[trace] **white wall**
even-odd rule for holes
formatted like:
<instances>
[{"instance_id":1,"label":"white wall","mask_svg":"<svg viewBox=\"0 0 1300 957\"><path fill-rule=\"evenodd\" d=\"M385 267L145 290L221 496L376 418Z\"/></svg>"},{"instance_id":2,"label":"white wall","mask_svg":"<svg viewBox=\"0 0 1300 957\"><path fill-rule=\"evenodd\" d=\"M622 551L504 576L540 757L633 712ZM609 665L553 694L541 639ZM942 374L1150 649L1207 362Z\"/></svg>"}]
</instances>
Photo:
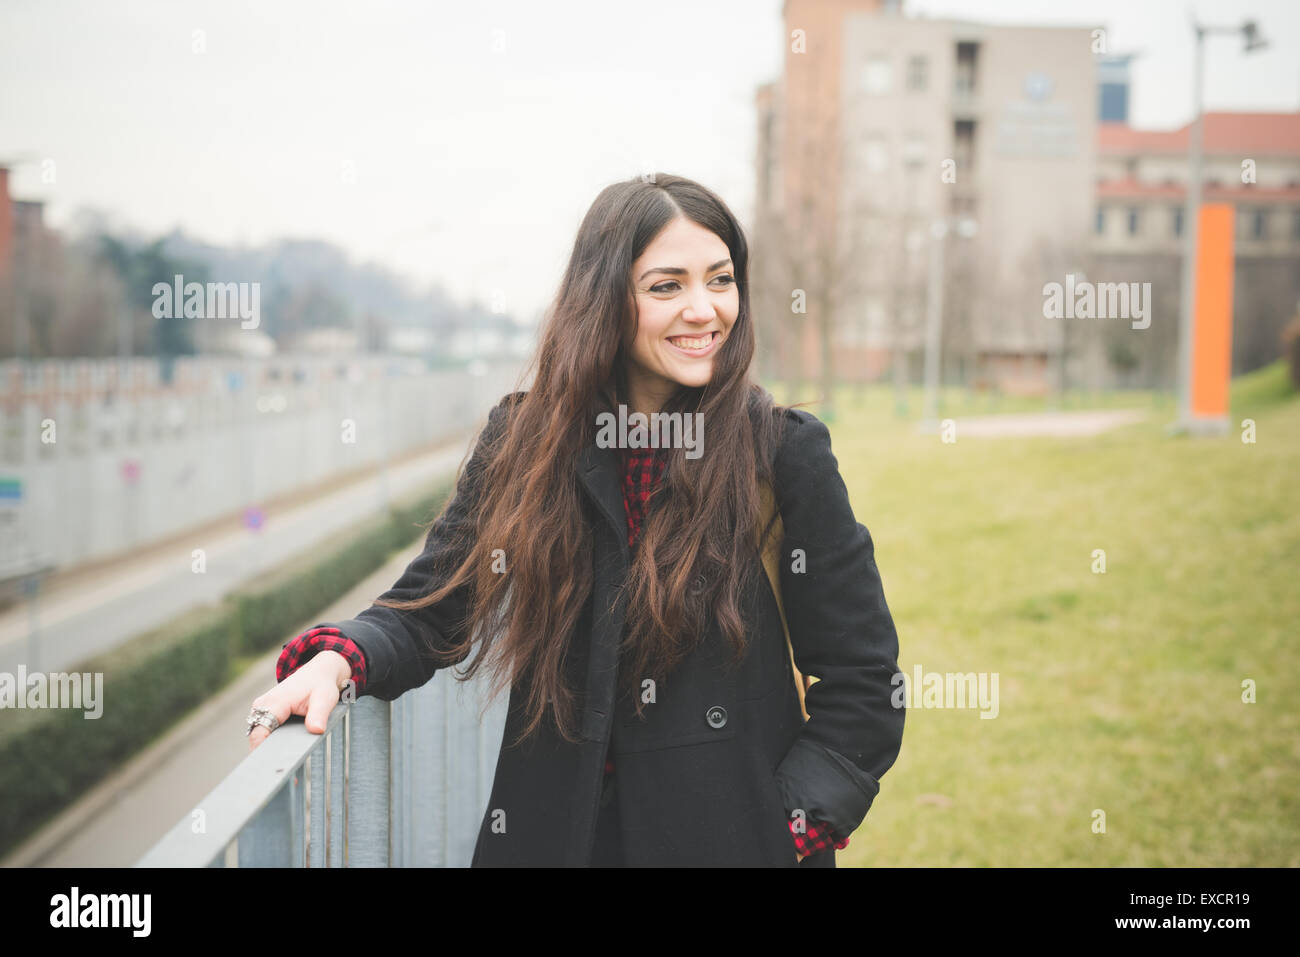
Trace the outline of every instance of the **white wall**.
<instances>
[{"instance_id":1,"label":"white wall","mask_svg":"<svg viewBox=\"0 0 1300 957\"><path fill-rule=\"evenodd\" d=\"M125 369L113 360L0 364L3 409L0 413L0 477L21 481L21 498L0 498L0 580L35 563L64 567L122 553L319 482L470 432L514 383L517 364L488 364L479 377L462 370L426 371L420 362L382 357L347 360L283 357L271 361L204 358L182 360L171 388L158 382L156 360L133 360ZM131 380L134 393L107 404L106 393L118 379ZM344 441L343 420L355 422L355 442ZM243 388L231 390L230 375L243 375Z\"/></svg>"}]
</instances>

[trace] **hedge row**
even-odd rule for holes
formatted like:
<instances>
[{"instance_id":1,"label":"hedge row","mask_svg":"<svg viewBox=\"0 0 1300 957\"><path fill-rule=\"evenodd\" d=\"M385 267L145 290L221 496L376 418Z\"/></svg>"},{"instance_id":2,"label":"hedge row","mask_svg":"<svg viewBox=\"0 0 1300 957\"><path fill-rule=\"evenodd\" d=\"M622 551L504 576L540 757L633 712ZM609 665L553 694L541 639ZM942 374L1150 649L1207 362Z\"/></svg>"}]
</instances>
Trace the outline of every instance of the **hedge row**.
<instances>
[{"instance_id":1,"label":"hedge row","mask_svg":"<svg viewBox=\"0 0 1300 957\"><path fill-rule=\"evenodd\" d=\"M222 600L218 606L202 609L67 671L104 674L102 700L107 703L99 719L87 720L81 710L55 709L9 713L0 732L0 854L4 854L169 729L234 678L238 658L270 650L386 562L394 551L409 544L451 491L446 482L431 495L392 510L383 518L316 547L307 559L297 559Z\"/></svg>"}]
</instances>

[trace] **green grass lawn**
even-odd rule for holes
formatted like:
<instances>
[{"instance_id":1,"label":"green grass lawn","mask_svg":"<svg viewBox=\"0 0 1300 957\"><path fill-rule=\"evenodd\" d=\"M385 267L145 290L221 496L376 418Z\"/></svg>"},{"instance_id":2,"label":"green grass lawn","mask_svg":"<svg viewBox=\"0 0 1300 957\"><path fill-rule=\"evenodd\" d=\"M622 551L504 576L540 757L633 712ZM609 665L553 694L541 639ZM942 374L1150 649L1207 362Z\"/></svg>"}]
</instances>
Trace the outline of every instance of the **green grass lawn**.
<instances>
[{"instance_id":1,"label":"green grass lawn","mask_svg":"<svg viewBox=\"0 0 1300 957\"><path fill-rule=\"evenodd\" d=\"M1163 433L1174 412L1168 397L1133 396L1103 404L1148 406L1148 421L1086 439L962 439L959 414L988 414L986 404L954 395L943 412L958 419L958 441L946 445L898 417L888 387L844 393L832 429L834 447L859 520L869 528L899 636L902 671L998 673L1000 714L983 720L977 710L910 709L901 751L870 813L840 858L844 865L1300 866L1300 415L1300 402L1279 364L1234 382L1232 420L1255 419L1258 441L1245 445L1237 428L1223 438L1170 438ZM1256 703L1242 703L1244 680L1256 682ZM1095 549L1105 551L1106 573L1093 573ZM1094 833L1094 812L1105 814L1105 833Z\"/></svg>"}]
</instances>

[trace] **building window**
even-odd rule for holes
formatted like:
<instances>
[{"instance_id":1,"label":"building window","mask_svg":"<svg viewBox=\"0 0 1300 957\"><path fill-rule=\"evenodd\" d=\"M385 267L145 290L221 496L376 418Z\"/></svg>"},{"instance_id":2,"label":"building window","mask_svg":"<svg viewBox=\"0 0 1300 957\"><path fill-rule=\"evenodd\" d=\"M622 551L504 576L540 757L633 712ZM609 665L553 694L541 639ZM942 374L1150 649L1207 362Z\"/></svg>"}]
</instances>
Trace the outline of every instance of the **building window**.
<instances>
[{"instance_id":1,"label":"building window","mask_svg":"<svg viewBox=\"0 0 1300 957\"><path fill-rule=\"evenodd\" d=\"M928 59L923 55L912 55L908 57L906 84L907 90L913 92L924 92L928 84Z\"/></svg>"},{"instance_id":2,"label":"building window","mask_svg":"<svg viewBox=\"0 0 1300 957\"><path fill-rule=\"evenodd\" d=\"M956 67L954 75L954 90L959 95L970 95L976 92L977 76L978 44L974 42L958 42L956 50Z\"/></svg>"},{"instance_id":3,"label":"building window","mask_svg":"<svg viewBox=\"0 0 1300 957\"><path fill-rule=\"evenodd\" d=\"M864 137L862 151L863 163L867 171L873 173L882 173L888 168L888 153L884 135L879 133L869 133Z\"/></svg>"},{"instance_id":4,"label":"building window","mask_svg":"<svg viewBox=\"0 0 1300 957\"><path fill-rule=\"evenodd\" d=\"M858 235L862 243L866 245L872 245L884 241L889 232L887 222L884 216L868 211L858 218Z\"/></svg>"},{"instance_id":5,"label":"building window","mask_svg":"<svg viewBox=\"0 0 1300 957\"><path fill-rule=\"evenodd\" d=\"M1180 205L1179 207L1173 207L1171 211L1172 231L1174 236L1179 237L1183 236L1184 210Z\"/></svg>"},{"instance_id":6,"label":"building window","mask_svg":"<svg viewBox=\"0 0 1300 957\"><path fill-rule=\"evenodd\" d=\"M865 305L865 317L864 330L867 341L874 344L886 340L889 332L887 313L882 303L875 299L868 299Z\"/></svg>"},{"instance_id":7,"label":"building window","mask_svg":"<svg viewBox=\"0 0 1300 957\"><path fill-rule=\"evenodd\" d=\"M1127 83L1103 82L1099 88L1099 122L1115 122L1126 123L1128 119L1129 88Z\"/></svg>"},{"instance_id":8,"label":"building window","mask_svg":"<svg viewBox=\"0 0 1300 957\"><path fill-rule=\"evenodd\" d=\"M973 196L965 195L954 195L951 204L952 215L958 220L965 219L975 219L977 211L975 199Z\"/></svg>"},{"instance_id":9,"label":"building window","mask_svg":"<svg viewBox=\"0 0 1300 957\"><path fill-rule=\"evenodd\" d=\"M917 134L906 134L903 145L903 163L910 168L917 168L924 165L927 152L924 138Z\"/></svg>"},{"instance_id":10,"label":"building window","mask_svg":"<svg viewBox=\"0 0 1300 957\"><path fill-rule=\"evenodd\" d=\"M975 122L970 120L956 120L954 127L954 159L956 164L958 177L968 176L974 172L973 164L975 152Z\"/></svg>"},{"instance_id":11,"label":"building window","mask_svg":"<svg viewBox=\"0 0 1300 957\"><path fill-rule=\"evenodd\" d=\"M1252 212L1251 219L1251 238L1258 240L1264 240L1268 238L1267 217L1267 210L1261 209L1257 209Z\"/></svg>"},{"instance_id":12,"label":"building window","mask_svg":"<svg viewBox=\"0 0 1300 957\"><path fill-rule=\"evenodd\" d=\"M1104 235L1105 231L1105 209L1099 206L1096 211L1095 222L1095 231L1097 235Z\"/></svg>"},{"instance_id":13,"label":"building window","mask_svg":"<svg viewBox=\"0 0 1300 957\"><path fill-rule=\"evenodd\" d=\"M1127 234L1135 237L1138 233L1140 220L1138 207L1129 207L1127 214Z\"/></svg>"},{"instance_id":14,"label":"building window","mask_svg":"<svg viewBox=\"0 0 1300 957\"><path fill-rule=\"evenodd\" d=\"M870 95L882 95L890 92L892 85L892 74L890 62L885 56L876 55L867 58L862 68L861 81L863 91Z\"/></svg>"}]
</instances>

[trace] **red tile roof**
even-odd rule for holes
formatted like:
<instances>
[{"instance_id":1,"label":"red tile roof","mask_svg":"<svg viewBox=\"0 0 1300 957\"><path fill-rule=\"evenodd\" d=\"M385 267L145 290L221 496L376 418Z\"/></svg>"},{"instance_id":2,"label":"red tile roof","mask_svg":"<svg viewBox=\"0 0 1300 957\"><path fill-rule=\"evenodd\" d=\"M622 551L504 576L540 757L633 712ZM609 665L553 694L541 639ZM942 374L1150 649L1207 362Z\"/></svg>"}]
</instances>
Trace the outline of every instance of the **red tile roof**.
<instances>
[{"instance_id":1,"label":"red tile roof","mask_svg":"<svg viewBox=\"0 0 1300 957\"><path fill-rule=\"evenodd\" d=\"M1227 154L1244 157L1273 156L1300 156L1300 112L1277 113L1210 112L1205 114L1204 149L1207 154ZM1169 131L1139 130L1122 123L1102 123L1098 125L1097 143L1100 154L1123 155L1142 153L1184 153L1188 150L1189 125Z\"/></svg>"},{"instance_id":2,"label":"red tile roof","mask_svg":"<svg viewBox=\"0 0 1300 957\"><path fill-rule=\"evenodd\" d=\"M1260 187L1253 185L1235 184L1231 186L1206 184L1203 188L1202 200L1206 202L1229 202L1240 203L1287 201L1300 203L1300 186L1280 187ZM1126 198L1183 200L1185 193L1183 185L1139 182L1131 180L1112 180L1097 183L1096 194L1099 198L1116 199Z\"/></svg>"}]
</instances>

